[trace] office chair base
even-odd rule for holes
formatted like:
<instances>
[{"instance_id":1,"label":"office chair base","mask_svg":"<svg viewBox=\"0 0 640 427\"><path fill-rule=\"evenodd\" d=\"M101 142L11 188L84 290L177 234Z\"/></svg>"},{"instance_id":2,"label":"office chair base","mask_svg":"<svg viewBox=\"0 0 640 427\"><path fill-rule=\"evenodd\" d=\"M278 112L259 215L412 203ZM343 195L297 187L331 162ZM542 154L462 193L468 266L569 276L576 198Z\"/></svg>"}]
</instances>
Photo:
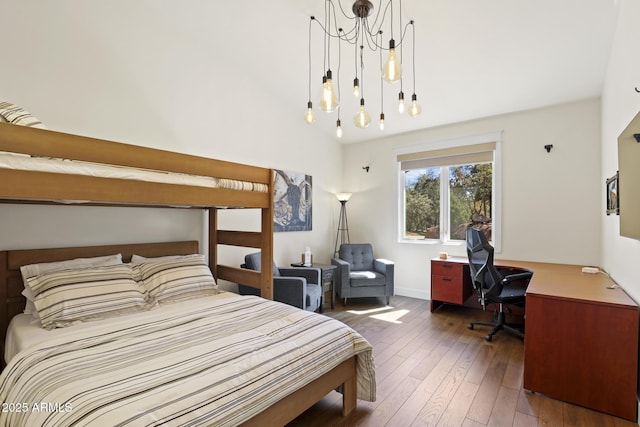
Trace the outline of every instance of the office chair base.
<instances>
[{"instance_id":1,"label":"office chair base","mask_svg":"<svg viewBox=\"0 0 640 427\"><path fill-rule=\"evenodd\" d=\"M497 321L493 323L489 322L472 322L467 325L468 329L473 330L476 325L487 326L494 328L486 335L485 339L490 342L492 341L494 335L500 331L504 330L511 333L519 338L524 339L524 334L522 330L523 325L508 323L505 320L505 315L502 311L497 314Z\"/></svg>"}]
</instances>

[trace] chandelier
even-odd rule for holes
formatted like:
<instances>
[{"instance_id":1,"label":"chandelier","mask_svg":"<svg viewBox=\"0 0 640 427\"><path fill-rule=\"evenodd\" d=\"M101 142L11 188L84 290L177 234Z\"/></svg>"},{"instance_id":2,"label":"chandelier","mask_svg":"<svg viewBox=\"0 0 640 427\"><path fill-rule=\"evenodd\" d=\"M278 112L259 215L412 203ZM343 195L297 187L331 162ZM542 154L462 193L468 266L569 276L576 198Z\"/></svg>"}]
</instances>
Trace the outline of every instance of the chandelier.
<instances>
[{"instance_id":1,"label":"chandelier","mask_svg":"<svg viewBox=\"0 0 640 427\"><path fill-rule=\"evenodd\" d=\"M321 110L328 113L337 112L336 129L336 137L342 137L342 129L340 115L340 85L341 53L343 45L354 50L354 64L353 94L359 101L359 108L353 118L354 125L359 128L365 128L369 126L371 118L365 107L365 46L370 51L379 52L379 62L380 74L368 78L367 85L379 78L380 90L380 104L379 127L383 131L385 117L383 107L384 84L395 84L399 82L398 103L398 111L402 114L405 110L403 83L402 54L408 29L411 28L412 70L413 93L408 111L409 116L414 117L420 114L421 110L415 90L415 25L413 20L409 20L403 27L401 14L402 4L399 0L399 19L394 23L394 9L393 0L380 0L374 17L374 4L368 0L356 0L351 7L351 13L346 13L340 0L325 0L323 21L318 20L314 15L309 18L309 70L308 83L309 87L307 109L304 118L306 123L311 124L315 122L316 118L311 98L312 78L312 28L316 23L322 31L323 45L323 54L322 83L319 104ZM331 67L332 51L337 46L337 56L336 81ZM339 10L342 20L350 21L350 28L346 29L338 23ZM398 40L394 39L394 24L401 29Z\"/></svg>"}]
</instances>

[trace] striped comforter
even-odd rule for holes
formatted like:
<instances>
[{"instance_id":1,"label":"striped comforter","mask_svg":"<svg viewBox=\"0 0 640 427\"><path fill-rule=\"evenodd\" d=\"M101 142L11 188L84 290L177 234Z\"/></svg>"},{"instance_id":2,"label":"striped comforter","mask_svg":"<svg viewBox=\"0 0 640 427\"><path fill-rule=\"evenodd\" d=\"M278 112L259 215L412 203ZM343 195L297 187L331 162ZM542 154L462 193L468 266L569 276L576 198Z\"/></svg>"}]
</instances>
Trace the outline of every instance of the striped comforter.
<instances>
[{"instance_id":1,"label":"striped comforter","mask_svg":"<svg viewBox=\"0 0 640 427\"><path fill-rule=\"evenodd\" d=\"M193 300L188 304L171 304L152 311L95 322L97 327L64 338L58 337L25 350L12 359L0 377L0 426L14 426L217 425L238 425L357 353L358 398L375 401L375 377L371 345L358 333L333 319L260 298L223 293L217 296ZM188 313L182 308L189 305Z\"/></svg>"}]
</instances>

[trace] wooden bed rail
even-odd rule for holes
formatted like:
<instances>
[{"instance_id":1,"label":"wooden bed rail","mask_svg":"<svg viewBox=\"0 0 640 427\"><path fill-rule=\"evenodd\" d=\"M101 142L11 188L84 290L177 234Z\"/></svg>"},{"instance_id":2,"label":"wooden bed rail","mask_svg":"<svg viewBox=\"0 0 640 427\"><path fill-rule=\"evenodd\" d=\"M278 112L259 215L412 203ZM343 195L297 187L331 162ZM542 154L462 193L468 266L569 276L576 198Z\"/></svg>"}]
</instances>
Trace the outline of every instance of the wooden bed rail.
<instances>
[{"instance_id":1,"label":"wooden bed rail","mask_svg":"<svg viewBox=\"0 0 640 427\"><path fill-rule=\"evenodd\" d=\"M0 122L0 151L28 154L35 156L51 157L163 171L232 179L270 184L272 177L271 169L266 168L145 147L53 131L14 125Z\"/></svg>"},{"instance_id":2,"label":"wooden bed rail","mask_svg":"<svg viewBox=\"0 0 640 427\"><path fill-rule=\"evenodd\" d=\"M260 295L264 298L273 300L273 209L267 208L261 210L261 232L253 232L218 230L218 208L210 208L209 213L209 256L210 268L216 278L242 284L260 289ZM261 253L262 272L257 272L218 264L218 245L225 245L246 247L260 249ZM269 207L273 206L273 190L269 194Z\"/></svg>"}]
</instances>

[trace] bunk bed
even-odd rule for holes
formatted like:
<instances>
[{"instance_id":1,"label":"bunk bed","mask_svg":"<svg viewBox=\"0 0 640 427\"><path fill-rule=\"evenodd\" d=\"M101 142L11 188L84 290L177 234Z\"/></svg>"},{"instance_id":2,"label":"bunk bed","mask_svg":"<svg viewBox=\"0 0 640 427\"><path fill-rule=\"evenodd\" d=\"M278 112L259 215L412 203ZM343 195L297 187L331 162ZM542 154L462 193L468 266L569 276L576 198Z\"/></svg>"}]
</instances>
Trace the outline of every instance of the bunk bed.
<instances>
[{"instance_id":1,"label":"bunk bed","mask_svg":"<svg viewBox=\"0 0 640 427\"><path fill-rule=\"evenodd\" d=\"M0 201L5 203L68 204L73 205L174 207L204 209L209 212L208 265L214 279L241 283L260 289L261 296L268 300L272 299L273 217L273 173L270 169L45 130L0 123ZM298 383L291 392L257 412L250 412L250 419L232 418L235 424L240 420L248 425L278 425L290 421L332 390L340 387L343 393L343 414L347 416L356 406L356 397L375 400L375 383L370 345L360 340L352 354L325 367L323 372ZM116 245L19 251L7 250L0 252L0 335L4 344L10 320L25 309L25 300L21 293L24 287L19 267L28 264L120 253L126 261L134 254L151 257L197 253L197 242L169 242L156 244ZM261 249L264 269L259 272L218 264L218 245L229 245ZM218 229L218 210L231 208L256 209L261 210L261 230L257 232ZM14 370L11 361L5 370ZM276 307L280 304L266 301Z\"/></svg>"}]
</instances>

